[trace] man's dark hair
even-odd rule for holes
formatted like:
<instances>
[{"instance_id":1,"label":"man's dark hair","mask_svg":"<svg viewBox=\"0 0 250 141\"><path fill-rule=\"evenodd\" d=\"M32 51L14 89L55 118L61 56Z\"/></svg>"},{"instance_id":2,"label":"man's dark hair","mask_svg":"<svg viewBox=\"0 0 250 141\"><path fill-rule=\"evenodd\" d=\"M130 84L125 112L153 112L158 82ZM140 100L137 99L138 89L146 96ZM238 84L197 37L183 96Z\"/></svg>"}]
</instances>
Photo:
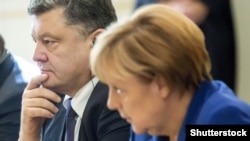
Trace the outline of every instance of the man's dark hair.
<instances>
[{"instance_id":1,"label":"man's dark hair","mask_svg":"<svg viewBox=\"0 0 250 141\"><path fill-rule=\"evenodd\" d=\"M64 14L66 18L68 26L69 25L74 25L79 26L83 34L87 35L99 28L106 28L108 25L117 20L117 18L114 7L113 6L111 0L30 0L30 3L28 7L28 13L31 15L37 15L42 14L46 12L55 8L62 7L65 9Z\"/></svg>"},{"instance_id":2,"label":"man's dark hair","mask_svg":"<svg viewBox=\"0 0 250 141\"><path fill-rule=\"evenodd\" d=\"M2 54L5 48L5 43L3 38L0 33L0 56Z\"/></svg>"}]
</instances>

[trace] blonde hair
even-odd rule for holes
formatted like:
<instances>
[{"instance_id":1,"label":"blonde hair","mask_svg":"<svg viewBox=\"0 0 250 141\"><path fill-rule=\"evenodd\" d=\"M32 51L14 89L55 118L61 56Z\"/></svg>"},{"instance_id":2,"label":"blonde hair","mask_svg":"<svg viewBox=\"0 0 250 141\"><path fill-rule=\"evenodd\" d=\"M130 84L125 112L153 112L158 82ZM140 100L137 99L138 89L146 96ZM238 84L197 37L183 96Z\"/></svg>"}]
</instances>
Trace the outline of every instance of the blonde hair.
<instances>
[{"instance_id":1,"label":"blonde hair","mask_svg":"<svg viewBox=\"0 0 250 141\"><path fill-rule=\"evenodd\" d=\"M106 74L112 66L120 77L129 76L135 77L146 82L150 82L157 76L163 77L167 84L172 88L177 88L181 90L193 89L197 87L201 81L212 79L210 72L211 68L210 60L207 52L205 48L204 36L201 30L190 20L187 17L165 5L157 4L152 4L139 8L130 18L125 21L116 23L110 26L98 39L91 53L91 70L101 81L106 82L108 77Z\"/></svg>"}]
</instances>

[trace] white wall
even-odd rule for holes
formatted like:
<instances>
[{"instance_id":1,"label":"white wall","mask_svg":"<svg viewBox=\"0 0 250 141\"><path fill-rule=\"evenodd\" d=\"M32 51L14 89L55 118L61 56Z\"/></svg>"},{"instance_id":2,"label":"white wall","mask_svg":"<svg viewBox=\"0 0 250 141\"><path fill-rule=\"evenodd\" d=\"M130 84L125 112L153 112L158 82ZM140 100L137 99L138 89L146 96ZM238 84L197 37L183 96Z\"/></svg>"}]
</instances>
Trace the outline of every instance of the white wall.
<instances>
[{"instance_id":1,"label":"white wall","mask_svg":"<svg viewBox=\"0 0 250 141\"><path fill-rule=\"evenodd\" d=\"M33 41L31 37L30 30L31 21L29 16L27 13L27 7L29 0L0 0L0 33L5 39L6 43L6 47L14 53L23 57L27 60L33 63L32 58L32 54L34 49L34 45ZM118 18L121 17L126 16L128 15L133 3L133 0L113 0L113 2L118 13Z\"/></svg>"},{"instance_id":2,"label":"white wall","mask_svg":"<svg viewBox=\"0 0 250 141\"><path fill-rule=\"evenodd\" d=\"M250 4L250 0L232 0L233 7L234 9L236 29L237 43L238 44L237 49L238 63L237 61L238 69L237 88L237 92L240 97L244 100L250 103L250 76L250 35L250 26L249 28L250 22L250 17L249 12L250 14L250 7L249 9Z\"/></svg>"},{"instance_id":3,"label":"white wall","mask_svg":"<svg viewBox=\"0 0 250 141\"><path fill-rule=\"evenodd\" d=\"M33 44L32 40L30 33L30 20L28 14L27 16L26 7L27 5L29 0L21 0L23 1L15 0L0 0L0 33L5 39L6 47L12 51L14 53L21 56L30 61L32 61L32 60Z\"/></svg>"},{"instance_id":4,"label":"white wall","mask_svg":"<svg viewBox=\"0 0 250 141\"><path fill-rule=\"evenodd\" d=\"M32 55L34 47L34 44L30 35L30 17L27 15L26 8L29 0L0 0L0 32L4 37L6 41L7 48L8 48L14 53L26 59L32 63ZM250 64L248 60L250 59L250 36L249 38L250 32L250 15L249 17L250 10L249 6L250 4L250 0L232 0L235 15L236 29L238 47L237 49L238 55L237 53L238 59L238 69L237 88L236 90L240 98L250 103L250 94L247 93L250 92L250 85L249 87L250 79ZM134 0L113 0L119 18L129 15L131 12Z\"/></svg>"}]
</instances>

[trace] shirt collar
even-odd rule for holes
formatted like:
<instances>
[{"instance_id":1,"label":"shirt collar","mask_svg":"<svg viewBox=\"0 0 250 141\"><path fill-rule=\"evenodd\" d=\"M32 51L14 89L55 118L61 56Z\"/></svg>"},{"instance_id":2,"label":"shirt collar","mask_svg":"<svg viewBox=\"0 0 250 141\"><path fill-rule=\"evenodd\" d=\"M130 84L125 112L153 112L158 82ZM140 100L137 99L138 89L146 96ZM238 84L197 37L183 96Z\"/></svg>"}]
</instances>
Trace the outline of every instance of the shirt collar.
<instances>
[{"instance_id":1,"label":"shirt collar","mask_svg":"<svg viewBox=\"0 0 250 141\"><path fill-rule=\"evenodd\" d=\"M89 98L94 89L94 88L96 85L98 81L98 79L99 78L95 77L93 78L78 91L74 97L73 96L71 103L72 101L72 107L80 118L82 118L84 111L85 108L87 104ZM63 104L65 108L68 107L66 106L68 101L70 97L67 94L64 99L64 100Z\"/></svg>"}]
</instances>

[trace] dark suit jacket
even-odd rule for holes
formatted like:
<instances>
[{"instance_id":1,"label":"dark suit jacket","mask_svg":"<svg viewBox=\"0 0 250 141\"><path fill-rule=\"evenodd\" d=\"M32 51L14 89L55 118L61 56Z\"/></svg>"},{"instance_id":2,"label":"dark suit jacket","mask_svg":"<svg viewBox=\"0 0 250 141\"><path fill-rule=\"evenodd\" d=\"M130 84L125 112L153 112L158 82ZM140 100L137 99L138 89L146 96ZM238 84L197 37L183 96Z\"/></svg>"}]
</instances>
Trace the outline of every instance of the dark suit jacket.
<instances>
[{"instance_id":1,"label":"dark suit jacket","mask_svg":"<svg viewBox=\"0 0 250 141\"><path fill-rule=\"evenodd\" d=\"M211 72L214 79L221 80L225 82L230 88L234 90L235 88L236 68L236 57L237 51L235 37L234 22L234 18L231 4L231 0L202 0L208 7L210 11L207 17L204 22L199 25L204 34L206 39L205 38L206 47L209 53L211 60L212 64L212 68Z\"/></svg>"},{"instance_id":2,"label":"dark suit jacket","mask_svg":"<svg viewBox=\"0 0 250 141\"><path fill-rule=\"evenodd\" d=\"M128 141L129 137L129 124L125 120L121 119L119 113L116 111L109 111L106 105L108 94L108 87L105 85L99 82L96 86L89 99L86 106L81 124L79 135L79 141ZM64 127L65 115L66 111L61 102L58 106L60 110L53 119L49 119L45 122L42 134L43 141L63 141L64 132ZM60 96L64 97L63 95Z\"/></svg>"},{"instance_id":3,"label":"dark suit jacket","mask_svg":"<svg viewBox=\"0 0 250 141\"><path fill-rule=\"evenodd\" d=\"M27 84L29 79L31 78L33 69L32 68L36 67L27 62L19 58L17 58L13 56L9 53L7 53L7 57L0 65L0 140L3 141L17 141L19 133L20 125L20 121L21 103L23 90L24 90ZM28 78L23 74L28 74L29 78ZM38 68L36 68L37 73L38 72Z\"/></svg>"}]
</instances>

